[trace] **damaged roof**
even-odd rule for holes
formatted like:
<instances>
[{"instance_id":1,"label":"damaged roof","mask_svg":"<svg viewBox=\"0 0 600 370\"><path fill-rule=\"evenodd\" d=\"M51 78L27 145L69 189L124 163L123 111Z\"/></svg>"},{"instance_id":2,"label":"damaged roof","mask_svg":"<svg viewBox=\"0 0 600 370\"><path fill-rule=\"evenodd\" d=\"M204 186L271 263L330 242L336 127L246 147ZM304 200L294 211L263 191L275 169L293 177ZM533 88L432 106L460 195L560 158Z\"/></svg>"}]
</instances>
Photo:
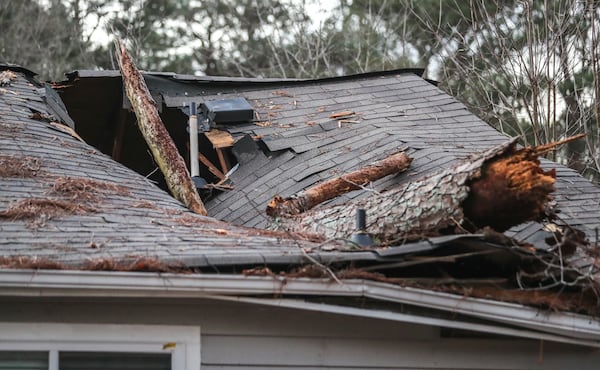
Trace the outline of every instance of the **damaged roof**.
<instances>
[{"instance_id":1,"label":"damaged roof","mask_svg":"<svg viewBox=\"0 0 600 370\"><path fill-rule=\"evenodd\" d=\"M169 195L142 176L114 161L79 139L60 118L66 111L64 107L60 115L46 102L48 89L26 73L14 72L13 78L0 89L0 193L0 246L3 257L20 256L51 260L70 265L80 265L105 259L134 259L141 255L198 266L218 265L225 259L231 264L260 263L281 259L287 261L302 258L298 247L310 247L315 244L302 240L286 241L277 233L239 227L211 218L194 215Z\"/></svg>"},{"instance_id":2,"label":"damaged roof","mask_svg":"<svg viewBox=\"0 0 600 370\"><path fill-rule=\"evenodd\" d=\"M397 176L390 176L373 183L372 190L382 191L443 168L507 140L505 136L467 110L466 106L436 87L434 83L420 77L423 71L418 69L402 69L348 76L310 80L235 78L181 75L170 73L145 73L146 82L164 116L167 111L186 111L183 105L237 97L245 98L254 108L256 119L248 124L223 124L216 127L230 134L236 142L231 151L241 166L229 176L235 185L233 189L208 199L206 205L210 214L216 218L244 226L265 227L269 221L264 211L267 202L276 194L286 197L331 177L357 169L400 150L406 150L413 161L408 172ZM555 199L564 221L592 236L600 225L600 188L570 168L542 159L544 167L556 168L557 176ZM117 81L113 96L123 97L119 71L84 71L69 73L69 79L57 88L69 107L69 112L79 117L87 109L101 109L102 104L90 104L100 86L109 89L109 83ZM522 238L531 237L540 227L528 224L511 230ZM363 190L345 194L332 202L340 203L369 194ZM163 118L171 132L185 128L185 121L177 124ZM126 96L120 104L129 107ZM250 135L254 142L240 139ZM102 123L82 125L104 127Z\"/></svg>"},{"instance_id":3,"label":"damaged roof","mask_svg":"<svg viewBox=\"0 0 600 370\"><path fill-rule=\"evenodd\" d=\"M245 125L218 125L233 138L231 154L240 165L230 175L232 189L207 198L208 218L191 213L147 177L110 158L128 155L152 163L151 157L133 151L126 133L119 140L119 122L127 124L127 107L118 73L81 71L69 75L69 80L53 86L66 105L29 73L4 68L15 75L0 89L0 190L4 196L0 201L0 265L7 267L39 267L116 270L231 272L247 275L270 275L282 272L291 277L366 279L392 284L419 286L438 291L472 295L590 314L598 313L596 296L584 287L589 277L576 268L566 272L555 267L555 252L504 245L484 234L449 235L382 249L361 248L338 241L322 241L306 236L266 230L265 204L276 194L289 196L325 179L350 171L403 149L414 159L408 172L378 180L370 188L349 193L329 203L361 198L373 191L383 191L450 165L508 139L472 114L462 104L419 76L419 70L402 70L319 80L268 80L211 78L147 72L145 79L161 109L165 123L177 142L186 132L182 103L215 100L227 97L243 97L252 104L257 119ZM545 160L543 165L557 168L557 202L565 221L584 230L590 237L600 221L600 189L570 169ZM515 275L545 263L551 276L567 277L577 289L563 292L559 303L553 291L545 296L528 294L519 284L549 283L532 277L517 282ZM534 242L547 236L540 223L530 223L512 229L507 233ZM588 254L577 265L595 268ZM114 143L120 140L128 143L117 153Z\"/></svg>"}]
</instances>

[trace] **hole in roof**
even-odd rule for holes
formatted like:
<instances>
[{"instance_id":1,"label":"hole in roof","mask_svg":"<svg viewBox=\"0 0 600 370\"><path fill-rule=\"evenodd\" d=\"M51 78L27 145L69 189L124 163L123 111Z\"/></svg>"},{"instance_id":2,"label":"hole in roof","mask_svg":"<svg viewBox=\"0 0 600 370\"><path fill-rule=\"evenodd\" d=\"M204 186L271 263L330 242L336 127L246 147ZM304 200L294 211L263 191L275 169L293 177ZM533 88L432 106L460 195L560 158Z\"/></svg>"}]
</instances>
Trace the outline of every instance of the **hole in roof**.
<instances>
[{"instance_id":1,"label":"hole in roof","mask_svg":"<svg viewBox=\"0 0 600 370\"><path fill-rule=\"evenodd\" d=\"M123 93L120 78L107 79L82 79L77 82L77 89L61 89L61 94L69 113L76 123L76 130L87 143L154 182L160 187L167 190L165 178L155 162L149 148L137 126L136 117L131 109L127 100L123 104ZM207 125L198 133L199 169L198 174L208 185L205 191L199 191L205 199L217 192L225 191L233 185L226 180L226 174L237 166L238 160L232 151L233 137L224 129L223 122L229 125L247 122L253 118L252 108L248 102L240 98L224 99L206 102L205 106L199 106L198 113L200 128L205 117L209 119L211 125ZM190 137L188 129L189 109L167 106L161 96L154 91L155 101L159 102L159 113L163 123L190 171ZM200 104L203 100L196 98ZM92 99L95 104L89 104Z\"/></svg>"}]
</instances>

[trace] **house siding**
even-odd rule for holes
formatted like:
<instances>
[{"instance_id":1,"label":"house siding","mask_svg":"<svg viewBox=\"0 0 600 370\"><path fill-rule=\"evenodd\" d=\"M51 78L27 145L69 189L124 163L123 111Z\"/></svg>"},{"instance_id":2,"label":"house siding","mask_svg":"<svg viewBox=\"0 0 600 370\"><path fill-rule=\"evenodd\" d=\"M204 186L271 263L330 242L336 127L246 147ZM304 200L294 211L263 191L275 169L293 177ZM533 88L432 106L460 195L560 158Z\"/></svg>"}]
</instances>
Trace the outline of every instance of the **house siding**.
<instances>
[{"instance_id":1,"label":"house siding","mask_svg":"<svg viewBox=\"0 0 600 370\"><path fill-rule=\"evenodd\" d=\"M0 321L9 322L109 323L118 324L175 325L192 325L201 327L201 348L202 370L267 369L512 369L598 369L600 365L600 354L594 349L578 346L510 338L444 338L437 327L291 309L256 306L247 304L202 300L171 300L167 302L156 299L132 300L111 298L82 300L71 298L44 298L40 301L27 298L1 298L0 303Z\"/></svg>"}]
</instances>

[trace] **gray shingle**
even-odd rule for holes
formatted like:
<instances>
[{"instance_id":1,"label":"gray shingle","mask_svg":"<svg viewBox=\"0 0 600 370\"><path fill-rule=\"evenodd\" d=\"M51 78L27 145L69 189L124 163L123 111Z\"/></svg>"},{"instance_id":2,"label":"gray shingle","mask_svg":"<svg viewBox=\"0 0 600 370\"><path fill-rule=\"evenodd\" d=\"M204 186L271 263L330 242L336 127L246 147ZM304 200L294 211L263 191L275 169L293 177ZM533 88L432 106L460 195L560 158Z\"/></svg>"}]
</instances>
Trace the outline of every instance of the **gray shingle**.
<instances>
[{"instance_id":1,"label":"gray shingle","mask_svg":"<svg viewBox=\"0 0 600 370\"><path fill-rule=\"evenodd\" d=\"M32 198L58 200L87 207L91 210L83 214L63 214L42 219L38 218L19 220L0 218L0 246L4 257L12 255L46 257L69 263L80 264L91 258L123 258L134 256L176 256L183 259L198 260L216 252L215 245L222 249L217 253L224 254L228 248L262 249L261 255L281 255L284 250L297 251L298 241L281 242L284 238L267 235L261 236L261 231L251 231L212 219L191 214L179 202L138 174L111 160L110 158L67 134L55 130L45 122L30 119L31 109L50 115L55 107L44 106L39 85L21 83L22 76L18 81L19 101L11 100L14 94L0 94L0 111L11 110L11 115L1 115L0 123L17 125L17 129L0 130L0 155L40 156L41 169L35 176L24 178L0 178L0 211L5 210L17 201ZM89 189L97 198L90 202L49 192L56 179L64 176L110 184L117 184L127 191L120 193L104 193ZM247 202L243 193L235 203L238 207ZM249 221L252 215L249 211L244 220ZM249 251L250 256L257 254Z\"/></svg>"}]
</instances>

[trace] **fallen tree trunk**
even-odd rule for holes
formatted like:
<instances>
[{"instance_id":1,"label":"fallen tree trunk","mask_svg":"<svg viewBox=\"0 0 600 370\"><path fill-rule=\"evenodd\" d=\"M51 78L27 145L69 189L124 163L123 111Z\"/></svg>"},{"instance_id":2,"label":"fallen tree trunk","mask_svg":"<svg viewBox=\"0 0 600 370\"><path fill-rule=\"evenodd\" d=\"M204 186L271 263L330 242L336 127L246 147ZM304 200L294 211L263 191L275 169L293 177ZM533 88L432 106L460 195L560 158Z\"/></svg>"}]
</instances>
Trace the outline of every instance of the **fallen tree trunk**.
<instances>
[{"instance_id":1,"label":"fallen tree trunk","mask_svg":"<svg viewBox=\"0 0 600 370\"><path fill-rule=\"evenodd\" d=\"M326 201L354 190L357 190L373 181L377 180L389 175L401 172L407 169L412 161L403 151L392 155L382 160L342 176L331 179L305 190L292 197L284 199L280 196L276 196L269 202L266 212L271 217L296 215L304 212Z\"/></svg>"},{"instance_id":2,"label":"fallen tree trunk","mask_svg":"<svg viewBox=\"0 0 600 370\"><path fill-rule=\"evenodd\" d=\"M169 189L175 198L182 202L187 208L198 214L207 215L206 210L196 190L185 164L169 134L163 124L154 101L146 85L142 75L138 70L124 45L120 41L116 41L115 46L126 92L136 115L138 126L156 161L165 178Z\"/></svg>"},{"instance_id":3,"label":"fallen tree trunk","mask_svg":"<svg viewBox=\"0 0 600 370\"><path fill-rule=\"evenodd\" d=\"M367 230L379 243L390 243L418 239L439 234L468 232L486 226L502 232L510 227L531 220L536 220L544 215L545 207L554 189L555 171L544 171L540 166L539 155L565 142L579 138L575 137L560 142L535 148L516 149L516 138L473 157L455 166L381 194L374 194L365 199L342 205L312 210L302 214L277 219L277 224L289 231L318 233L328 238L349 238L355 230L354 222L356 209L365 209L367 213Z\"/></svg>"}]
</instances>

